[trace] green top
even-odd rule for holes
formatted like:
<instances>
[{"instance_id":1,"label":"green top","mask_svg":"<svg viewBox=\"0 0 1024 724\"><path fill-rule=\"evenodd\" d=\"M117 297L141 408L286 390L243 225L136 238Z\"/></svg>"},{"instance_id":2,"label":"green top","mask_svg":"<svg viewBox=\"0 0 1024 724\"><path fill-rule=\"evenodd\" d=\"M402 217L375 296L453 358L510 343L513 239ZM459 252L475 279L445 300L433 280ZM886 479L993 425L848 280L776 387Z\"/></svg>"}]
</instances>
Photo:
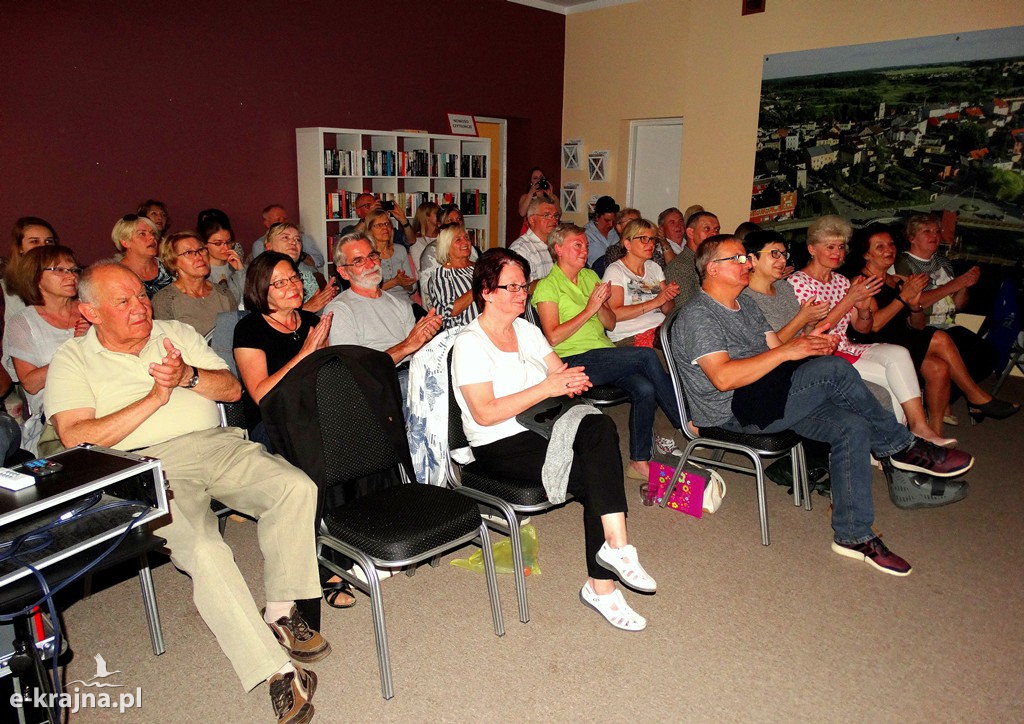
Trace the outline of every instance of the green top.
<instances>
[{"instance_id":1,"label":"green top","mask_svg":"<svg viewBox=\"0 0 1024 724\"><path fill-rule=\"evenodd\" d=\"M559 323L563 323L579 314L586 306L592 291L601 282L596 273L588 268L581 269L577 277L578 282L574 285L556 263L549 274L538 282L532 297L532 303L535 307L541 302L553 302L558 305ZM577 332L553 348L561 358L582 353L593 349L615 347L614 343L609 339L598 315L594 313Z\"/></svg>"}]
</instances>

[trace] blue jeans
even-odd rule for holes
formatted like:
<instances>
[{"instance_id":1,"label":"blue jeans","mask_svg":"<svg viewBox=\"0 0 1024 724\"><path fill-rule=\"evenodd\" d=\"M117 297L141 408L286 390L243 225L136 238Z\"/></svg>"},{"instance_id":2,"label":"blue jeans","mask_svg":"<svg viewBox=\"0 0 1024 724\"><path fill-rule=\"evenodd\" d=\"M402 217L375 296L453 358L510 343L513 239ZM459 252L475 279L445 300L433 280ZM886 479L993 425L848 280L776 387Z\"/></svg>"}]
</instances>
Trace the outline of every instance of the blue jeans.
<instances>
[{"instance_id":1,"label":"blue jeans","mask_svg":"<svg viewBox=\"0 0 1024 724\"><path fill-rule=\"evenodd\" d=\"M652 458L653 428L656 406L660 406L675 429L680 429L681 423L671 379L653 349L641 347L616 347L595 349L579 354L565 357L563 361L571 367L583 366L593 385L613 384L623 389L630 397L631 407L629 416L630 446L630 459L634 461L648 461Z\"/></svg>"},{"instance_id":2,"label":"blue jeans","mask_svg":"<svg viewBox=\"0 0 1024 724\"><path fill-rule=\"evenodd\" d=\"M843 544L858 544L876 536L872 530L873 509L869 452L881 459L907 448L916 439L907 429L898 423L892 413L884 410L865 386L858 373L848 361L833 356L815 358L804 363L794 373L783 417L760 430L752 425L742 426L734 419L721 426L728 430L771 433L791 430L809 439L829 443L831 447L830 472L833 505L832 522L835 540Z\"/></svg>"}]
</instances>

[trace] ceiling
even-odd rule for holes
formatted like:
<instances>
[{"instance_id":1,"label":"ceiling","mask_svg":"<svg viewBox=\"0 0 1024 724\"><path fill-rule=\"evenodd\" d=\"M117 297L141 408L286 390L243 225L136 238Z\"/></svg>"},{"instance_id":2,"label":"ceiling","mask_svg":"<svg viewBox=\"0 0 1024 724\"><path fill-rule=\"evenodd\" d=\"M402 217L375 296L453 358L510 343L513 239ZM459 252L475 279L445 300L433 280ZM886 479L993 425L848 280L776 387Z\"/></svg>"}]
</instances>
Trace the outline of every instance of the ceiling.
<instances>
[{"instance_id":1,"label":"ceiling","mask_svg":"<svg viewBox=\"0 0 1024 724\"><path fill-rule=\"evenodd\" d=\"M565 15L589 11L612 6L635 2L639 0L508 0L508 1Z\"/></svg>"}]
</instances>

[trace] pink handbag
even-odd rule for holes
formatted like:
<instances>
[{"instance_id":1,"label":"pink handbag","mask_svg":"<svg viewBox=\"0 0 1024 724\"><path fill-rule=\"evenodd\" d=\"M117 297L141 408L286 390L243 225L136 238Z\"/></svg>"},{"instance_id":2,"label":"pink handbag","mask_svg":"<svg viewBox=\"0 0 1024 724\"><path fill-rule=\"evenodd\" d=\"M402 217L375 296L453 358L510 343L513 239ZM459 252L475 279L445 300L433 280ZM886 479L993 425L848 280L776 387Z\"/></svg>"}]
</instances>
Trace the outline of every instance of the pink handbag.
<instances>
[{"instance_id":1,"label":"pink handbag","mask_svg":"<svg viewBox=\"0 0 1024 724\"><path fill-rule=\"evenodd\" d=\"M673 490L666 507L698 518L702 517L704 505L704 493L707 479L698 472L685 470ZM674 468L652 460L649 465L649 474L648 483L642 487L644 505L660 505L672 476L676 473Z\"/></svg>"}]
</instances>

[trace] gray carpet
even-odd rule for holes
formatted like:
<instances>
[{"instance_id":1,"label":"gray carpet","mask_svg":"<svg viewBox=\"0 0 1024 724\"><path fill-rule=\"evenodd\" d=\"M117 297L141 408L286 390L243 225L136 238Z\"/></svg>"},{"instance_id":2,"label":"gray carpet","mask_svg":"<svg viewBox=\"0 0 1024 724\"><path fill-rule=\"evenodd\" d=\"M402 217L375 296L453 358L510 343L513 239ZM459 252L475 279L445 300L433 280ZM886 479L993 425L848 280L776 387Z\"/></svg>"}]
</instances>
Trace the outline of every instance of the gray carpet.
<instances>
[{"instance_id":1,"label":"gray carpet","mask_svg":"<svg viewBox=\"0 0 1024 724\"><path fill-rule=\"evenodd\" d=\"M966 501L939 510L903 511L890 504L883 475L875 471L876 527L891 547L914 564L913 575L900 580L830 552L829 501L816 495L811 513L795 507L783 488L768 483L772 545L761 547L752 479L727 472L728 494L720 512L700 520L640 504L636 483L628 481L630 535L660 589L654 597L627 592L627 600L650 621L644 633L619 633L576 597L585 577L580 506L573 504L533 518L539 534L541 574L528 578L532 621L519 623L511 575L499 577L507 635L493 636L483 576L447 565L450 558L470 555L469 547L448 557L437 570L422 566L414 577L399 576L383 582L396 694L390 702L381 698L368 600L360 593L358 606L343 612L325 608L323 631L335 648L331 657L313 667L321 679L315 699L319 721L756 721L1020 721L1024 710L1024 627L1021 622L1022 518L1020 456L1024 415L971 428L962 402L953 408L965 424L946 430L978 457ZM124 715L84 710L71 720L141 722L274 721L265 685L246 695L191 602L189 580L164 562L154 572L167 648L163 657L151 654L137 583L131 577L71 606L65 616L74 657L66 678L89 678L94 672L93 654L101 653L122 684L143 689L143 706ZM230 522L226 536L261 605L261 562L253 523ZM1005 385L1003 397L1024 400L1024 384L1015 379ZM609 411L624 432L627 407Z\"/></svg>"}]
</instances>

